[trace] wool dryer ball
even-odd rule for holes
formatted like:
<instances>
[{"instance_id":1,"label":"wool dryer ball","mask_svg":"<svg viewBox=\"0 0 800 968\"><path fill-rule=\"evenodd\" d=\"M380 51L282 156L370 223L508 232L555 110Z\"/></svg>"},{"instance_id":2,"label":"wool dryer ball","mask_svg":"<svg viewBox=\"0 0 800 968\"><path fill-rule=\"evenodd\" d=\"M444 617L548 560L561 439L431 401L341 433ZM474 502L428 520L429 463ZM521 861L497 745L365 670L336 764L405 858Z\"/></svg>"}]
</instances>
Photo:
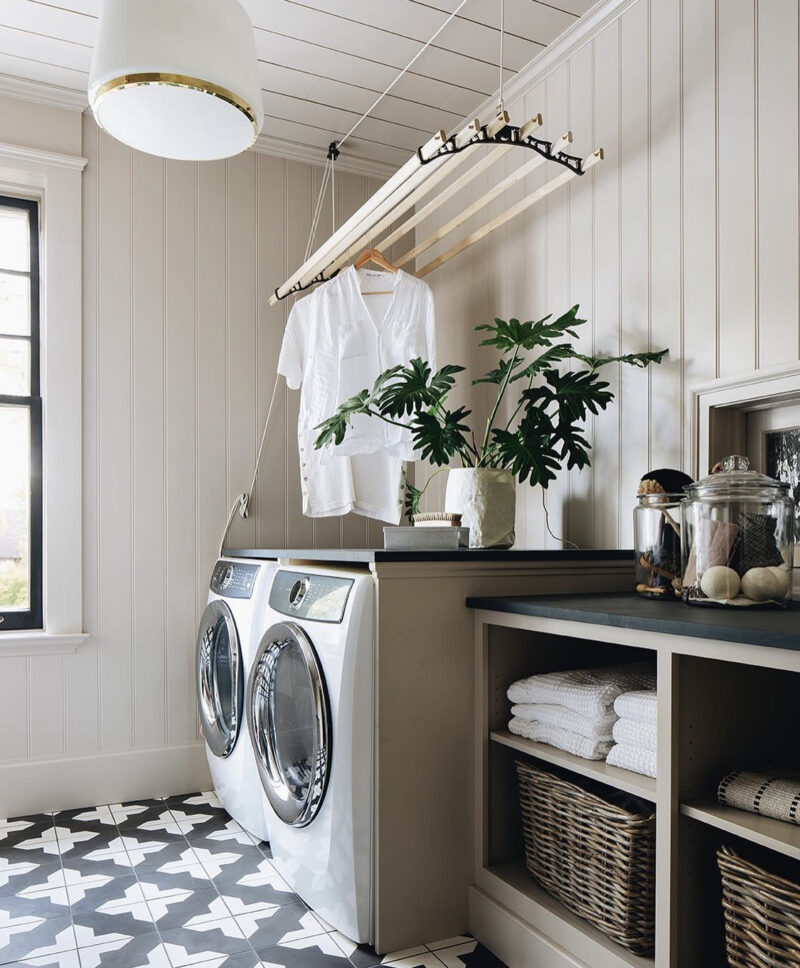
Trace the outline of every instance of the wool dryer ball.
<instances>
[{"instance_id":1,"label":"wool dryer ball","mask_svg":"<svg viewBox=\"0 0 800 968\"><path fill-rule=\"evenodd\" d=\"M703 575L700 584L703 594L710 599L719 600L735 598L740 592L741 584L737 571L722 565L710 567Z\"/></svg>"},{"instance_id":2,"label":"wool dryer ball","mask_svg":"<svg viewBox=\"0 0 800 968\"><path fill-rule=\"evenodd\" d=\"M770 567L758 567L749 569L742 578L742 590L747 597L758 602L781 598L787 593L789 584L788 573L776 566Z\"/></svg>"}]
</instances>

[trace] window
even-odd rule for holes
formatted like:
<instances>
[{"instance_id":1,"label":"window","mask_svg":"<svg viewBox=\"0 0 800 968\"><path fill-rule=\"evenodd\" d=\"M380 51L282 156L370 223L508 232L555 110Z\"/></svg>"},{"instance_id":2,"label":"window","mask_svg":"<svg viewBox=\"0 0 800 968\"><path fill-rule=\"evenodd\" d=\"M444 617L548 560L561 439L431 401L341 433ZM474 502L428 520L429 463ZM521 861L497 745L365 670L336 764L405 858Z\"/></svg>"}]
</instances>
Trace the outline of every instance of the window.
<instances>
[{"instance_id":1,"label":"window","mask_svg":"<svg viewBox=\"0 0 800 968\"><path fill-rule=\"evenodd\" d=\"M40 392L39 322L39 225L38 202L0 195L0 631L42 628L42 404Z\"/></svg>"}]
</instances>

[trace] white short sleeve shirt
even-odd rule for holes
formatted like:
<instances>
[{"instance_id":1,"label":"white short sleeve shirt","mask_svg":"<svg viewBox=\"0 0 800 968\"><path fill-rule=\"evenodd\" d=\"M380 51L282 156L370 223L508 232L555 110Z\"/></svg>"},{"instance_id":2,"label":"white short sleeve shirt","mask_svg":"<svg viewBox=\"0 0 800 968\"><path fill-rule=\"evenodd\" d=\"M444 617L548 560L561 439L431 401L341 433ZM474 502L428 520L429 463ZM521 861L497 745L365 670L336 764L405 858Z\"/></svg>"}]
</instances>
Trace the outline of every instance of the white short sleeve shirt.
<instances>
[{"instance_id":1,"label":"white short sleeve shirt","mask_svg":"<svg viewBox=\"0 0 800 968\"><path fill-rule=\"evenodd\" d=\"M398 274L348 269L295 304L288 321L277 369L293 389L301 388L298 436L304 514L314 517L344 514L350 511L398 524L403 502L402 461L416 458L409 431L373 418L356 417L342 446L315 451L316 426L334 413L340 403L372 384L380 372L419 356L436 367L434 307L432 293L427 284L399 270Z\"/></svg>"}]
</instances>

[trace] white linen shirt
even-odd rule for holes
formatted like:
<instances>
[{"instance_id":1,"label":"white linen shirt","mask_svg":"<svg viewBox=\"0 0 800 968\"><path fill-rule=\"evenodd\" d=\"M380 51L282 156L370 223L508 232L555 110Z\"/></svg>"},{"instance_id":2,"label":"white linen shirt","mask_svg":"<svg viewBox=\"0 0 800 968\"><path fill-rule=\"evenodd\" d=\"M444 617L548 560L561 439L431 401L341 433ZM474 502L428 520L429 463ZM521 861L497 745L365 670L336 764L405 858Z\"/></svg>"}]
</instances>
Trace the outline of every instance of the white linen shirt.
<instances>
[{"instance_id":1,"label":"white linen shirt","mask_svg":"<svg viewBox=\"0 0 800 968\"><path fill-rule=\"evenodd\" d=\"M402 462L416 457L409 432L373 417L357 416L341 446L315 450L316 426L332 415L341 402L370 386L381 371L420 356L435 367L435 326L432 294L427 284L401 271L395 274L350 268L296 303L289 317L277 368L292 389L302 388L298 422L298 439L304 514L315 518L353 512L397 524L401 519L403 500ZM361 290L385 291L391 283L391 294L364 297Z\"/></svg>"}]
</instances>

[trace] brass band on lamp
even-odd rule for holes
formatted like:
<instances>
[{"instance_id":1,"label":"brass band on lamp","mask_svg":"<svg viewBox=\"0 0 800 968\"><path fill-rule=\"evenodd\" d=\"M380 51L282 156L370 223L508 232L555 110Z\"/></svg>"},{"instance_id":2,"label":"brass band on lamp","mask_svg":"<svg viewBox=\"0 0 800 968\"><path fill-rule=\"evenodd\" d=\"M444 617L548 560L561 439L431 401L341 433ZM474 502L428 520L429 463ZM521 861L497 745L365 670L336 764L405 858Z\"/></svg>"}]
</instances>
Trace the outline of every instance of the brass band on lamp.
<instances>
[{"instance_id":1,"label":"brass band on lamp","mask_svg":"<svg viewBox=\"0 0 800 968\"><path fill-rule=\"evenodd\" d=\"M122 75L103 83L96 92L94 102L95 109L99 105L106 95L116 90L122 90L128 87L155 85L171 86L198 91L220 99L236 108L250 121L254 131L254 141L258 134L258 123L255 111L252 106L228 89L203 79L174 73L156 72L147 72Z\"/></svg>"}]
</instances>

